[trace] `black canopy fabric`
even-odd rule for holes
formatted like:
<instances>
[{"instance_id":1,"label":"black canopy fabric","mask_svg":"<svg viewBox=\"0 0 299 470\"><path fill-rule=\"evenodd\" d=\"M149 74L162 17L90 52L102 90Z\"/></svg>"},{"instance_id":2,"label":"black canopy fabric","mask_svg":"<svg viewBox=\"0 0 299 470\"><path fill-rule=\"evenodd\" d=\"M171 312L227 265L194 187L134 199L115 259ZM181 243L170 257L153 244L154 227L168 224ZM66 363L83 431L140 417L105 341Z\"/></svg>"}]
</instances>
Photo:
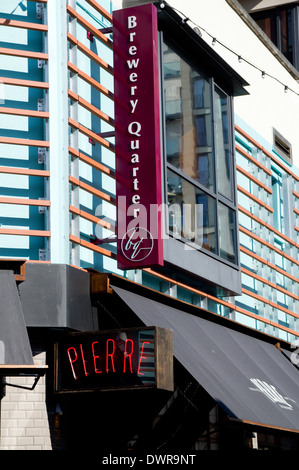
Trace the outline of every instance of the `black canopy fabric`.
<instances>
[{"instance_id":1,"label":"black canopy fabric","mask_svg":"<svg viewBox=\"0 0 299 470\"><path fill-rule=\"evenodd\" d=\"M28 366L33 365L33 358L25 322L22 308L13 272L8 270L0 270L0 365L14 365Z\"/></svg>"},{"instance_id":2,"label":"black canopy fabric","mask_svg":"<svg viewBox=\"0 0 299 470\"><path fill-rule=\"evenodd\" d=\"M173 353L176 358L211 396L225 411L230 418L240 421L274 428L299 432L299 374L297 369L274 345L251 336L190 314L122 289L118 287L112 286L115 292L141 320L147 326L159 326L173 330Z\"/></svg>"}]
</instances>

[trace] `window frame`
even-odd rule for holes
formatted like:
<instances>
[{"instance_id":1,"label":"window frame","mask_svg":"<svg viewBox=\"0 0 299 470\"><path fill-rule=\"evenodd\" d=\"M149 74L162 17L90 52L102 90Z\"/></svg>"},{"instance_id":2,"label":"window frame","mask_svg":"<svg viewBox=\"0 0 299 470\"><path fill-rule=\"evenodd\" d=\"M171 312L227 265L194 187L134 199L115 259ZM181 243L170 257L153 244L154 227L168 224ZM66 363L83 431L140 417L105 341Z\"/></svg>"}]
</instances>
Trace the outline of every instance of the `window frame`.
<instances>
[{"instance_id":1,"label":"window frame","mask_svg":"<svg viewBox=\"0 0 299 470\"><path fill-rule=\"evenodd\" d=\"M238 218L237 195L236 165L234 144L235 140L234 131L234 119L233 94L228 90L226 90L224 85L214 78L205 68L201 69L186 51L173 42L166 33L162 30L159 35L160 47L160 77L162 129L164 156L162 160L162 167L164 202L168 207L167 184L167 171L171 171L189 183L193 186L214 199L215 203L215 240L216 252L214 253L181 236L179 240L185 243L211 257L236 269L240 269L240 256L239 241ZM184 172L167 161L166 141L166 109L164 81L164 71L163 48L164 41L173 51L193 69L208 79L210 87L211 119L212 127L212 152L213 164L214 190L210 189L186 174ZM216 143L215 128L215 92L216 88L227 96L228 110L229 157L230 161L231 181L231 187L232 195L231 199L220 193L219 190L217 171ZM219 203L223 205L234 212L235 223L234 232L234 248L235 262L232 262L220 255L219 210ZM165 233L170 237L177 238L175 234L171 231L169 226L168 213L164 215Z\"/></svg>"},{"instance_id":2,"label":"window frame","mask_svg":"<svg viewBox=\"0 0 299 470\"><path fill-rule=\"evenodd\" d=\"M299 48L298 44L299 36L299 5L295 3L290 3L271 8L254 13L250 13L253 19L267 36L279 50L288 61L299 71ZM283 52L282 47L282 35L281 20L280 16L281 12L288 12L288 10L291 10L291 14L292 22L290 30L291 37L293 50L292 51L292 60ZM270 20L271 38L268 35L259 24L258 21L269 18Z\"/></svg>"}]
</instances>

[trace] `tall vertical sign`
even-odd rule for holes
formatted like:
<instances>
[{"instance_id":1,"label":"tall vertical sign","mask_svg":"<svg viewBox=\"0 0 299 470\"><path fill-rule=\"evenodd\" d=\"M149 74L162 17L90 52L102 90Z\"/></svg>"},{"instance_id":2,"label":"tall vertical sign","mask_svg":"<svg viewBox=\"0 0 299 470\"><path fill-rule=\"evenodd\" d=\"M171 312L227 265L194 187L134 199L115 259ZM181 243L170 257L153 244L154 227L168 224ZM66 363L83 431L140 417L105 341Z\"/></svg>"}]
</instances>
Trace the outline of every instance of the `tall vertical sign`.
<instances>
[{"instance_id":1,"label":"tall vertical sign","mask_svg":"<svg viewBox=\"0 0 299 470\"><path fill-rule=\"evenodd\" d=\"M123 269L136 269L156 265L163 265L162 216L161 212L162 204L161 155L160 136L159 58L158 44L157 9L151 4L114 11L113 24L114 58L115 131L116 175L117 217L117 250L118 268Z\"/></svg>"}]
</instances>

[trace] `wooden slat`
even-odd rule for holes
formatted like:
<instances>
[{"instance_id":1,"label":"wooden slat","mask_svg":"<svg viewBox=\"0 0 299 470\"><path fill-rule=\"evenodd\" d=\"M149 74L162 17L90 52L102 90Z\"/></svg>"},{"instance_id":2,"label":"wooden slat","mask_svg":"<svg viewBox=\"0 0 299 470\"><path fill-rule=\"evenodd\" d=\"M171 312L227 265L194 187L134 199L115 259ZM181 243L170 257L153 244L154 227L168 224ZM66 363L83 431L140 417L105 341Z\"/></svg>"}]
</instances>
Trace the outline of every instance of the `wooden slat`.
<instances>
[{"instance_id":1,"label":"wooden slat","mask_svg":"<svg viewBox=\"0 0 299 470\"><path fill-rule=\"evenodd\" d=\"M0 136L0 143L7 144L22 145L26 146L39 147L49 147L49 143L48 141L44 141L27 139L16 138L4 137Z\"/></svg>"},{"instance_id":2,"label":"wooden slat","mask_svg":"<svg viewBox=\"0 0 299 470\"><path fill-rule=\"evenodd\" d=\"M19 57L23 57L31 59L44 60L48 60L48 54L40 52L35 52L8 48L0 47L0 54L5 55L15 56Z\"/></svg>"},{"instance_id":3,"label":"wooden slat","mask_svg":"<svg viewBox=\"0 0 299 470\"><path fill-rule=\"evenodd\" d=\"M274 264L270 263L270 262L263 258L262 258L246 248L242 246L240 246L240 251L252 258L274 270L287 277L295 282L299 283L299 279L280 268Z\"/></svg>"},{"instance_id":4,"label":"wooden slat","mask_svg":"<svg viewBox=\"0 0 299 470\"><path fill-rule=\"evenodd\" d=\"M115 226L102 219L95 216L87 212L70 205L69 209L71 213L81 217L97 225L98 224L102 226L102 227L112 231L115 231Z\"/></svg>"},{"instance_id":5,"label":"wooden slat","mask_svg":"<svg viewBox=\"0 0 299 470\"><path fill-rule=\"evenodd\" d=\"M24 168L8 167L1 166L0 169L0 173L14 174L23 175L34 176L45 177L49 177L50 175L50 171L43 170L29 169Z\"/></svg>"},{"instance_id":6,"label":"wooden slat","mask_svg":"<svg viewBox=\"0 0 299 470\"><path fill-rule=\"evenodd\" d=\"M111 49L113 48L113 44L111 40L84 18L80 15L69 5L67 5L67 12L74 18L76 18L77 22L83 26L86 30L91 32L93 36L94 36L98 39L105 45Z\"/></svg>"},{"instance_id":7,"label":"wooden slat","mask_svg":"<svg viewBox=\"0 0 299 470\"><path fill-rule=\"evenodd\" d=\"M100 5L94 0L85 0L87 4L88 3L91 6L99 13L105 18L112 23L113 19L112 15L107 11Z\"/></svg>"},{"instance_id":8,"label":"wooden slat","mask_svg":"<svg viewBox=\"0 0 299 470\"><path fill-rule=\"evenodd\" d=\"M299 318L299 315L294 312L265 298L251 291L244 288L242 289L242 293L251 297L267 305L269 305L276 309L277 310L283 311L285 313L296 318Z\"/></svg>"},{"instance_id":9,"label":"wooden slat","mask_svg":"<svg viewBox=\"0 0 299 470\"><path fill-rule=\"evenodd\" d=\"M70 183L71 183L98 197L114 205L115 205L115 198L114 198L107 194L97 189L92 186L77 179L70 175L69 179Z\"/></svg>"},{"instance_id":10,"label":"wooden slat","mask_svg":"<svg viewBox=\"0 0 299 470\"><path fill-rule=\"evenodd\" d=\"M0 83L6 84L8 85L21 86L31 88L49 89L49 83L45 82L33 81L29 80L17 79L5 77L0 77Z\"/></svg>"},{"instance_id":11,"label":"wooden slat","mask_svg":"<svg viewBox=\"0 0 299 470\"><path fill-rule=\"evenodd\" d=\"M114 120L109 116L91 104L75 93L69 89L68 93L69 97L74 101L77 101L80 105L105 122L112 126L114 126Z\"/></svg>"},{"instance_id":12,"label":"wooden slat","mask_svg":"<svg viewBox=\"0 0 299 470\"><path fill-rule=\"evenodd\" d=\"M50 231L40 230L20 229L13 229L1 228L0 226L0 234L12 235L25 236L47 237L50 237L51 233Z\"/></svg>"},{"instance_id":13,"label":"wooden slat","mask_svg":"<svg viewBox=\"0 0 299 470\"><path fill-rule=\"evenodd\" d=\"M71 147L69 147L69 153L74 157L76 157L83 161L94 168L103 173L104 173L112 178L115 178L115 172L101 163L97 162L93 158L89 157L83 153L76 150Z\"/></svg>"},{"instance_id":14,"label":"wooden slat","mask_svg":"<svg viewBox=\"0 0 299 470\"><path fill-rule=\"evenodd\" d=\"M44 24L35 23L22 21L13 20L5 18L0 18L0 26L5 26L10 27L21 28L31 30L41 31L45 32L48 31L48 26Z\"/></svg>"},{"instance_id":15,"label":"wooden slat","mask_svg":"<svg viewBox=\"0 0 299 470\"><path fill-rule=\"evenodd\" d=\"M13 108L3 107L0 106L0 113L3 114L13 115L29 117L44 118L49 118L49 112L38 111L34 110L22 109Z\"/></svg>"},{"instance_id":16,"label":"wooden slat","mask_svg":"<svg viewBox=\"0 0 299 470\"><path fill-rule=\"evenodd\" d=\"M299 245L293 240L289 238L267 223L260 219L249 211L240 205L239 204L238 209L238 210L242 212L248 216L271 231L273 231L276 235L280 237L290 244L299 248Z\"/></svg>"},{"instance_id":17,"label":"wooden slat","mask_svg":"<svg viewBox=\"0 0 299 470\"><path fill-rule=\"evenodd\" d=\"M270 194L272 194L272 189L268 187L252 175L249 173L243 168L238 165L236 165L236 169L245 176L257 185L263 189Z\"/></svg>"},{"instance_id":18,"label":"wooden slat","mask_svg":"<svg viewBox=\"0 0 299 470\"><path fill-rule=\"evenodd\" d=\"M114 94L100 83L81 70L76 66L70 62L68 62L68 67L71 72L74 73L78 74L79 79L80 78L90 85L94 88L101 93L105 94L104 95L112 100L114 100Z\"/></svg>"},{"instance_id":19,"label":"wooden slat","mask_svg":"<svg viewBox=\"0 0 299 470\"><path fill-rule=\"evenodd\" d=\"M251 155L244 150L240 146L236 144L235 147L236 151L246 158L252 163L262 170L270 176L272 176L272 172L267 168L263 165Z\"/></svg>"},{"instance_id":20,"label":"wooden slat","mask_svg":"<svg viewBox=\"0 0 299 470\"><path fill-rule=\"evenodd\" d=\"M295 294L282 287L281 287L274 283L265 279L249 270L246 270L248 269L242 267L241 270L242 273L264 284L269 286L274 289L278 290L286 295L287 295L295 299L298 299L298 296Z\"/></svg>"},{"instance_id":21,"label":"wooden slat","mask_svg":"<svg viewBox=\"0 0 299 470\"><path fill-rule=\"evenodd\" d=\"M239 230L258 242L258 243L262 244L266 246L271 250L276 252L280 255L284 257L293 263L299 265L299 261L295 259L278 248L277 248L250 231L244 227L243 226L239 226Z\"/></svg>"},{"instance_id":22,"label":"wooden slat","mask_svg":"<svg viewBox=\"0 0 299 470\"><path fill-rule=\"evenodd\" d=\"M261 322L295 335L295 336L299 336L299 332L297 332L274 322L266 318L264 318L258 315L248 311L228 302L224 301L197 289L184 284L166 276L161 274L154 271L150 268L144 268L143 271L147 272L152 275L173 284L181 287L187 290L197 294L203 297L210 299L216 303L227 306L232 310L243 314L249 317L257 320ZM213 312L209 312L213 315L216 314Z\"/></svg>"},{"instance_id":23,"label":"wooden slat","mask_svg":"<svg viewBox=\"0 0 299 470\"><path fill-rule=\"evenodd\" d=\"M88 242L77 237L71 234L70 237L69 236L71 242L78 244L87 248L91 250L99 253L110 258L116 259L116 255L109 250L101 247L90 242Z\"/></svg>"},{"instance_id":24,"label":"wooden slat","mask_svg":"<svg viewBox=\"0 0 299 470\"><path fill-rule=\"evenodd\" d=\"M263 207L268 210L268 211L272 213L274 212L273 208L272 208L262 201L240 186L239 184L237 187L238 191L242 192L245 195L249 198L251 199L259 205Z\"/></svg>"},{"instance_id":25,"label":"wooden slat","mask_svg":"<svg viewBox=\"0 0 299 470\"><path fill-rule=\"evenodd\" d=\"M106 140L101 137L94 132L70 118L69 119L69 125L74 128L77 129L84 134L89 137L96 142L97 142L113 152L114 152L115 148L113 144Z\"/></svg>"},{"instance_id":26,"label":"wooden slat","mask_svg":"<svg viewBox=\"0 0 299 470\"><path fill-rule=\"evenodd\" d=\"M18 198L4 197L0 197L0 203L4 204L23 205L33 206L50 207L50 202L49 200L39 199L34 199Z\"/></svg>"},{"instance_id":27,"label":"wooden slat","mask_svg":"<svg viewBox=\"0 0 299 470\"><path fill-rule=\"evenodd\" d=\"M82 43L75 38L72 34L68 32L67 35L68 39L72 44L77 46L78 50L79 50L105 70L112 75L114 74L114 71L112 66L111 66L92 51Z\"/></svg>"}]
</instances>

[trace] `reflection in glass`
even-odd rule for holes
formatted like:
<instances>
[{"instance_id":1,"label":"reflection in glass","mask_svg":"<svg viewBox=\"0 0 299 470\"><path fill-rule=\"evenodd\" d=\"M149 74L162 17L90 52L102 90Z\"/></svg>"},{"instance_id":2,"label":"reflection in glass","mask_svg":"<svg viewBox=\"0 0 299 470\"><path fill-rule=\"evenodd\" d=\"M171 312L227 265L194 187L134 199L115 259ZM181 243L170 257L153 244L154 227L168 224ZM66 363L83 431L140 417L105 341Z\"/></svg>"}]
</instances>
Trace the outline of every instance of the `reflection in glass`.
<instances>
[{"instance_id":1,"label":"reflection in glass","mask_svg":"<svg viewBox=\"0 0 299 470\"><path fill-rule=\"evenodd\" d=\"M235 212L220 202L218 207L219 233L219 238L220 256L224 259L233 263L237 263L236 254L236 229Z\"/></svg>"},{"instance_id":2,"label":"reflection in glass","mask_svg":"<svg viewBox=\"0 0 299 470\"><path fill-rule=\"evenodd\" d=\"M215 131L216 163L218 178L218 191L223 195L231 200L233 195L232 178L229 133L228 108L228 96L215 86Z\"/></svg>"},{"instance_id":3,"label":"reflection in glass","mask_svg":"<svg viewBox=\"0 0 299 470\"><path fill-rule=\"evenodd\" d=\"M211 90L209 80L195 70L164 43L164 75L165 97L167 161L193 179L209 189L214 190L214 168L212 150L211 100Z\"/></svg>"},{"instance_id":4,"label":"reflection in glass","mask_svg":"<svg viewBox=\"0 0 299 470\"><path fill-rule=\"evenodd\" d=\"M211 197L174 172L168 170L167 177L168 200L169 228L173 235L177 238L182 238L193 242L211 252L216 253L216 239L215 235L216 217L216 206L214 198Z\"/></svg>"},{"instance_id":5,"label":"reflection in glass","mask_svg":"<svg viewBox=\"0 0 299 470\"><path fill-rule=\"evenodd\" d=\"M170 232L173 237L194 243L198 249L202 248L230 263L237 264L236 229L236 211L225 204L234 205L234 174L232 142L232 130L230 97L219 88L212 79L190 65L164 42L163 49L165 114L167 168L168 215Z\"/></svg>"},{"instance_id":6,"label":"reflection in glass","mask_svg":"<svg viewBox=\"0 0 299 470\"><path fill-rule=\"evenodd\" d=\"M284 55L292 62L293 58L293 37L292 30L293 26L292 21L292 9L288 8L280 11L280 23L281 39L280 37L281 43L281 50Z\"/></svg>"}]
</instances>

